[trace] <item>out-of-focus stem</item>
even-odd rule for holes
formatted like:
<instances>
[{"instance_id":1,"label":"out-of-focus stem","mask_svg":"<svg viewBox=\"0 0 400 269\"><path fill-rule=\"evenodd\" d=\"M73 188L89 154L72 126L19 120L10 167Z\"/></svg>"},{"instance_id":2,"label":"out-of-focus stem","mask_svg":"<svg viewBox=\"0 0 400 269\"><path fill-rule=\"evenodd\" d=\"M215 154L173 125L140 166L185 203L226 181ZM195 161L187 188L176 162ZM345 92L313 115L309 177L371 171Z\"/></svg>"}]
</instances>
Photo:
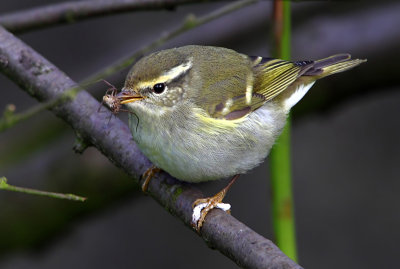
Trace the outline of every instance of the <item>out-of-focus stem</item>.
<instances>
[{"instance_id":1,"label":"out-of-focus stem","mask_svg":"<svg viewBox=\"0 0 400 269\"><path fill-rule=\"evenodd\" d=\"M271 151L269 158L270 160L272 198L272 204L273 224L276 243L281 250L292 259L296 261L297 257L295 226L294 211L291 176L290 147L290 116L287 123L277 142ZM291 29L290 24L291 22L290 1L274 0L274 10L275 34L274 38L276 51L275 56L282 59L289 60L291 49L290 41Z\"/></svg>"}]
</instances>

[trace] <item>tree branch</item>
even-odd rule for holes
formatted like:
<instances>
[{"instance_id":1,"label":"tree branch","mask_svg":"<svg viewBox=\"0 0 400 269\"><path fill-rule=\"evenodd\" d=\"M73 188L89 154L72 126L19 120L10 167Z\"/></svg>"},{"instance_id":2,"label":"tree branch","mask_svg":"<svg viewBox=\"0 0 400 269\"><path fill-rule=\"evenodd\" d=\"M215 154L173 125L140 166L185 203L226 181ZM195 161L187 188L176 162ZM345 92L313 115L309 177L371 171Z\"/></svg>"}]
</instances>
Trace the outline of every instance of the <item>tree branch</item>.
<instances>
[{"instance_id":1,"label":"tree branch","mask_svg":"<svg viewBox=\"0 0 400 269\"><path fill-rule=\"evenodd\" d=\"M98 0L94 1L90 0L86 0L82 1L73 1L39 7L23 11L19 11L8 14L0 15L0 25L15 33L44 27L56 24L68 23L100 16L134 11L149 10L172 9L180 5L202 2L207 2L207 0L127 0Z\"/></svg>"},{"instance_id":2,"label":"tree branch","mask_svg":"<svg viewBox=\"0 0 400 269\"><path fill-rule=\"evenodd\" d=\"M125 171L136 180L150 166L150 162L141 153L132 139L128 126L115 117L108 123L111 113L97 113L99 103L85 91L79 91L73 100L66 101L51 108L51 111L71 125L80 139L96 147L116 165ZM236 262L240 266L247 268L271 268L300 269L301 267L292 261L286 256L269 240L262 237L231 216L220 210L213 210L208 216L202 230L201 236L211 247L216 248ZM0 70L13 80L23 89L43 103L58 97L70 88L77 87L77 84L56 67L38 53L0 26ZM171 213L180 218L189 228L192 210L191 205L193 201L202 196L201 192L191 185L179 182L163 172L153 178L149 186L149 194Z\"/></svg>"}]
</instances>

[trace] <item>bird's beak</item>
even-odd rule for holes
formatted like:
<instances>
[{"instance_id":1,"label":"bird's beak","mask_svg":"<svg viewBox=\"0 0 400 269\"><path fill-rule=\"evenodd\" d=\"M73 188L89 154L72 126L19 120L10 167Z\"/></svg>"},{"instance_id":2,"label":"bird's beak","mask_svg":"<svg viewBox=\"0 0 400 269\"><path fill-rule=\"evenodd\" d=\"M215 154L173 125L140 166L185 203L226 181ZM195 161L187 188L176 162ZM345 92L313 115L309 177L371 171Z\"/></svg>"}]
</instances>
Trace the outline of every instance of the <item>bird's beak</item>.
<instances>
[{"instance_id":1,"label":"bird's beak","mask_svg":"<svg viewBox=\"0 0 400 269\"><path fill-rule=\"evenodd\" d=\"M135 92L128 90L122 89L122 91L117 94L116 97L120 100L120 104L124 104L132 102L137 101L144 99L144 97Z\"/></svg>"}]
</instances>

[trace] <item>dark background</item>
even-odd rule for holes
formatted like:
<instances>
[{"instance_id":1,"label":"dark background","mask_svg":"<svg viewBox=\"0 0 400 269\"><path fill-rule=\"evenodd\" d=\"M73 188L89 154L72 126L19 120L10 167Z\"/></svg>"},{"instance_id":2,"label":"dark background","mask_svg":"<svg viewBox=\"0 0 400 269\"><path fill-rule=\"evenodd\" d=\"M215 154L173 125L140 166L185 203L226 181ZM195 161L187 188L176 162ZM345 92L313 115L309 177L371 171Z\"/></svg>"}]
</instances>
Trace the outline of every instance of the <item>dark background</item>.
<instances>
[{"instance_id":1,"label":"dark background","mask_svg":"<svg viewBox=\"0 0 400 269\"><path fill-rule=\"evenodd\" d=\"M299 1L292 4L293 17L292 58L297 60L322 58L336 53L347 52L358 58L367 58L368 62L350 71L319 81L293 111L292 156L299 256L299 263L306 268L398 268L400 232L400 141L400 93L399 89L400 3L373 1ZM49 112L45 112L0 134L0 176L6 176L10 184L83 195L89 198L85 204L0 191L0 268L234 268L235 264L217 251L209 249L202 239L169 214L152 199L140 193L136 185L95 149L88 149L81 155L73 153L74 133L68 126ZM173 27L180 24L188 13L205 14L227 3L207 3L180 7L173 11L135 12L92 19L67 25L62 25L17 35L23 40L65 72L74 80L78 81L145 45ZM251 55L271 56L271 25L272 1L263 1L223 17L180 36L165 44L163 48L192 44L224 46ZM225 199L233 206L232 214L260 234L273 239L270 216L268 161L239 179ZM12 102L20 112L38 103L1 74L0 79L0 110ZM20 10L56 1L26 1L0 1L0 14ZM213 194L226 183L222 181L200 185L209 194ZM100 83L89 90L99 100L107 87ZM122 84L127 71L123 71L108 80L118 86Z\"/></svg>"}]
</instances>

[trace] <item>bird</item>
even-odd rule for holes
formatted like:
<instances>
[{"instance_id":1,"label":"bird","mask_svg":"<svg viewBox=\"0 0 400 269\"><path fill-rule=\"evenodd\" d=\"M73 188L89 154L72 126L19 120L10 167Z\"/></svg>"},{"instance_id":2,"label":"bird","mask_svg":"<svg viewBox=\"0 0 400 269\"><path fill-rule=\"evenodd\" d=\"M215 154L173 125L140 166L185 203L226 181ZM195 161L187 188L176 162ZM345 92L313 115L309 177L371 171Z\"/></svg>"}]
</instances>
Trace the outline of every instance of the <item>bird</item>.
<instances>
[{"instance_id":1,"label":"bird","mask_svg":"<svg viewBox=\"0 0 400 269\"><path fill-rule=\"evenodd\" d=\"M196 200L193 204L193 226L199 233L208 211L216 207L224 208L221 203L227 191L240 174L244 174L264 161L284 127L291 108L298 103L318 79L350 69L366 61L362 59L353 59L346 53L338 54L319 60L292 61L258 56L249 56L227 48L210 46L189 45L155 52L139 60L130 70L121 91L113 97L119 105L125 105L129 113L129 125L134 140L144 155L154 164L144 175L146 179L142 187L145 192L149 181L154 174L162 170L181 181L195 183L232 178L228 186L212 197Z\"/></svg>"}]
</instances>

